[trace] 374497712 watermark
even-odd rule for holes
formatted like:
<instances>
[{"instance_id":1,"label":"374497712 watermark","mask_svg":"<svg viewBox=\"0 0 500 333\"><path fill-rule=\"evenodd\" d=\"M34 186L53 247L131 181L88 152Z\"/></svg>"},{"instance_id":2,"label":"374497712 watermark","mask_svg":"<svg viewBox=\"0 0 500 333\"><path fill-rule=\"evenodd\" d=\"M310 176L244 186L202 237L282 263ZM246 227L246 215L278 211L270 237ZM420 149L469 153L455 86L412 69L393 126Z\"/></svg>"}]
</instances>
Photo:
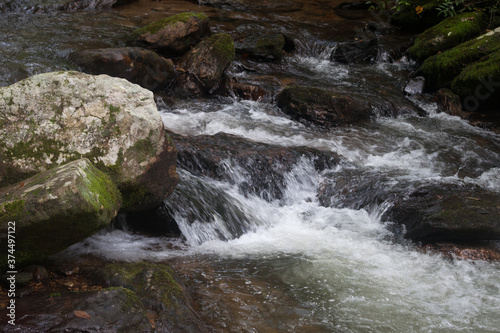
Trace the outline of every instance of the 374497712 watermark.
<instances>
[{"instance_id":1,"label":"374497712 watermark","mask_svg":"<svg viewBox=\"0 0 500 333\"><path fill-rule=\"evenodd\" d=\"M16 266L16 258L15 254L16 248L16 240L15 236L16 230L16 225L15 221L9 221L7 228L7 273L6 271L7 276L8 288L7 295L9 299L7 310L8 324L15 325L16 315L16 273L17 275Z\"/></svg>"}]
</instances>

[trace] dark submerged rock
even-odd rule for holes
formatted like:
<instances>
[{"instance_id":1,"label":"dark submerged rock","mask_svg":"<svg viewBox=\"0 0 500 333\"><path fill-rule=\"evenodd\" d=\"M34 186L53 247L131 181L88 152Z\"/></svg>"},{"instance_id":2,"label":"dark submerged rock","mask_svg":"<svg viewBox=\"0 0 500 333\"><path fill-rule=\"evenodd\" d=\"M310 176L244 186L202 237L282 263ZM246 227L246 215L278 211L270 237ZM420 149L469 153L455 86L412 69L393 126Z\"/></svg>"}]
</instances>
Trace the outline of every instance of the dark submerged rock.
<instances>
[{"instance_id":1,"label":"dark submerged rock","mask_svg":"<svg viewBox=\"0 0 500 333\"><path fill-rule=\"evenodd\" d=\"M187 95L196 95L213 92L217 88L222 81L224 72L230 65L235 55L234 42L228 34L220 33L211 36L205 39L193 48L181 58L178 64L179 70L179 74L176 81L178 90Z\"/></svg>"},{"instance_id":2,"label":"dark submerged rock","mask_svg":"<svg viewBox=\"0 0 500 333\"><path fill-rule=\"evenodd\" d=\"M113 288L97 291L92 291L76 293L65 290L60 290L52 292L45 292L41 294L33 293L16 300L16 309L18 314L24 314L16 319L16 329L26 333L47 332L152 332L153 330L147 316L146 310L136 293L124 288ZM1 324L0 329L10 330L9 324ZM90 318L77 317L85 314L74 311L84 311ZM7 316L3 312L0 310L3 316Z\"/></svg>"},{"instance_id":3,"label":"dark submerged rock","mask_svg":"<svg viewBox=\"0 0 500 333\"><path fill-rule=\"evenodd\" d=\"M353 41L344 43L340 43L337 47L332 53L330 59L337 62L349 64L356 63L366 63L373 62L377 58L378 52L378 40L374 37L373 39Z\"/></svg>"},{"instance_id":4,"label":"dark submerged rock","mask_svg":"<svg viewBox=\"0 0 500 333\"><path fill-rule=\"evenodd\" d=\"M185 12L152 23L144 27L138 29L133 32L131 43L153 49L162 54L168 57L173 56L179 56L190 50L190 48L196 45L204 38L211 35L209 17L205 13L199 12Z\"/></svg>"},{"instance_id":5,"label":"dark submerged rock","mask_svg":"<svg viewBox=\"0 0 500 333\"><path fill-rule=\"evenodd\" d=\"M260 61L273 61L280 60L283 56L285 49L285 38L283 34L262 35L251 36L237 40L235 43L235 48L237 53L245 56L246 57Z\"/></svg>"},{"instance_id":6,"label":"dark submerged rock","mask_svg":"<svg viewBox=\"0 0 500 333\"><path fill-rule=\"evenodd\" d=\"M451 242L482 240L500 240L500 195L477 187L466 187L455 185L445 185L441 184L437 187L431 185L419 187L395 202L394 206L385 213L381 219L405 226L406 231L403 236L414 241L431 242L438 242L442 241Z\"/></svg>"},{"instance_id":7,"label":"dark submerged rock","mask_svg":"<svg viewBox=\"0 0 500 333\"><path fill-rule=\"evenodd\" d=\"M107 74L111 76L123 78L133 83L138 84L147 89L152 90L168 87L172 83L175 78L175 70L171 62L152 51L136 47L127 47L123 48L113 48L84 50L73 53L69 58L84 70L84 72L91 74Z\"/></svg>"}]
</instances>

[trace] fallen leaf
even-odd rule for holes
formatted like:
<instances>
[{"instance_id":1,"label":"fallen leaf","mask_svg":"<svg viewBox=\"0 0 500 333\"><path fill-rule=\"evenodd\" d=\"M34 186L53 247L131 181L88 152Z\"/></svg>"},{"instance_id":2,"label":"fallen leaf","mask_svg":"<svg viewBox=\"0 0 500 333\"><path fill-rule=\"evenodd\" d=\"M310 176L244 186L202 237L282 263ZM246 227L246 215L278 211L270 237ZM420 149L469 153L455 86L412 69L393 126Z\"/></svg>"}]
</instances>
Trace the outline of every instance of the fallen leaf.
<instances>
[{"instance_id":1,"label":"fallen leaf","mask_svg":"<svg viewBox=\"0 0 500 333\"><path fill-rule=\"evenodd\" d=\"M87 312L83 311L74 310L74 312L75 316L86 319L91 319L91 317Z\"/></svg>"}]
</instances>

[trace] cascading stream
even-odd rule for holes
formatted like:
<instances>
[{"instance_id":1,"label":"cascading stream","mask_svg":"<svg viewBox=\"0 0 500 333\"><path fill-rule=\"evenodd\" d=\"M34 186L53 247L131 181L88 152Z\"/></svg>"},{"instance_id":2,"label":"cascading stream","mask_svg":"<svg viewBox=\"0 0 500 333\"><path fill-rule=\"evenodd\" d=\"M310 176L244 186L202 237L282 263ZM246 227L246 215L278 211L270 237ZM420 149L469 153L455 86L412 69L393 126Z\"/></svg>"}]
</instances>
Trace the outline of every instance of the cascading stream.
<instances>
[{"instance_id":1,"label":"cascading stream","mask_svg":"<svg viewBox=\"0 0 500 333\"><path fill-rule=\"evenodd\" d=\"M226 134L248 142L282 148L284 152L309 151L289 165L284 161L269 164L274 187L259 187L252 164L238 159L238 150L221 161L219 179L178 167L181 182L167 204L183 235L183 240L147 236L123 230L104 231L69 249L65 254L73 259L78 255L89 254L113 260L134 261L166 261L177 263L176 268L199 289L200 317L220 324L220 331L248 332L263 331L295 332L496 332L500 326L500 264L446 259L438 255L420 253L414 244L400 240L389 229L391 222L380 219L393 198L423 184L450 184L475 185L500 194L500 137L496 134L474 127L459 119L439 112L436 106L419 98L406 98L401 92L412 64L403 58L398 62L343 66L328 59L336 46L335 34L322 15L314 33L307 31L316 21L314 16L306 24L283 11L278 15L257 12L238 12L232 16L231 11L221 10L215 29L224 30L224 24L238 26L239 19L255 25L241 25L241 34L261 23L267 28L286 32L300 40L296 52L273 64L253 63L269 80L264 84L272 93L288 82L334 89L359 95L381 105L385 102L410 110L400 117L380 117L351 126L329 129L309 127L289 119L270 100L262 102L222 99L177 100L169 107L159 108L167 130L183 136L198 137ZM7 85L27 76L44 71L69 69L66 55L75 49L121 46L132 27L151 19L151 15L164 16L180 9L199 10L196 5L180 1L146 2L156 10L121 12L50 13L26 16L18 8L27 1L10 1L12 9L0 24L3 35L0 65L0 85ZM256 75L232 66L229 73L242 80L254 80ZM339 162L318 169L317 160L329 155L339 155ZM327 185L336 190L327 196L322 191ZM308 8L315 8L318 2L306 1ZM171 2L176 4L175 10L165 9ZM209 9L213 19L217 10ZM23 52L29 44L31 53Z\"/></svg>"}]
</instances>

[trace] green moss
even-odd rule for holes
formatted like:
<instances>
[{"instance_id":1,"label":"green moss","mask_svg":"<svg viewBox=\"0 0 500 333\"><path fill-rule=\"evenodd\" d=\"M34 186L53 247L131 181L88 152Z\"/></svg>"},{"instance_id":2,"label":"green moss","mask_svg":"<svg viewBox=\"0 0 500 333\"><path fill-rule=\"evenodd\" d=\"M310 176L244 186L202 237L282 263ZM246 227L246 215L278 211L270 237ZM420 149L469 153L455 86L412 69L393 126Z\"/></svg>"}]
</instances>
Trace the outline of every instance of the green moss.
<instances>
[{"instance_id":1,"label":"green moss","mask_svg":"<svg viewBox=\"0 0 500 333\"><path fill-rule=\"evenodd\" d=\"M493 82L496 84L500 81L500 49L484 57L479 61L471 64L465 67L458 76L454 78L451 84L451 88L455 93L463 98L470 96L475 96L476 90L483 80L487 82ZM498 89L496 85L495 87L483 87L483 92L489 92L494 94L498 94L498 92L490 91L492 89Z\"/></svg>"},{"instance_id":2,"label":"green moss","mask_svg":"<svg viewBox=\"0 0 500 333\"><path fill-rule=\"evenodd\" d=\"M109 176L94 167L89 167L84 170L87 182L86 184L81 184L79 187L80 194L97 210L106 210L113 214L113 215L106 218L110 220L115 216L113 212L121 205L121 194L116 187Z\"/></svg>"},{"instance_id":3,"label":"green moss","mask_svg":"<svg viewBox=\"0 0 500 333\"><path fill-rule=\"evenodd\" d=\"M473 13L464 13L446 19L440 23L433 27L428 29L418 36L413 46L408 51L409 56L418 61L422 61L431 56L441 51L444 51L479 35L488 26L488 18L486 14L482 12L477 12Z\"/></svg>"},{"instance_id":4,"label":"green moss","mask_svg":"<svg viewBox=\"0 0 500 333\"><path fill-rule=\"evenodd\" d=\"M135 30L133 34L137 36L148 34L154 34L156 33L165 27L174 24L178 22L187 22L194 18L199 21L208 20L207 14L200 12L186 12L182 13L156 21L144 27Z\"/></svg>"},{"instance_id":5,"label":"green moss","mask_svg":"<svg viewBox=\"0 0 500 333\"><path fill-rule=\"evenodd\" d=\"M443 87L450 87L452 80L456 77L468 66L482 59L487 59L488 55L500 50L500 33L494 33L489 36L484 35L461 44L451 49L428 58L417 71L422 74L427 78L430 89L437 89ZM473 66L467 72L472 73ZM486 66L483 69L490 67Z\"/></svg>"},{"instance_id":6,"label":"green moss","mask_svg":"<svg viewBox=\"0 0 500 333\"><path fill-rule=\"evenodd\" d=\"M230 63L235 56L235 51L234 42L230 35L223 33L218 33L220 34L215 34L207 38L206 42L212 45L213 49L217 52L217 56L221 58L225 62Z\"/></svg>"},{"instance_id":7,"label":"green moss","mask_svg":"<svg viewBox=\"0 0 500 333\"><path fill-rule=\"evenodd\" d=\"M6 204L0 204L0 223L7 223L10 221L15 221L19 220L22 216L24 212L25 200L15 200L15 201L4 203ZM3 224L0 229L6 229Z\"/></svg>"}]
</instances>

